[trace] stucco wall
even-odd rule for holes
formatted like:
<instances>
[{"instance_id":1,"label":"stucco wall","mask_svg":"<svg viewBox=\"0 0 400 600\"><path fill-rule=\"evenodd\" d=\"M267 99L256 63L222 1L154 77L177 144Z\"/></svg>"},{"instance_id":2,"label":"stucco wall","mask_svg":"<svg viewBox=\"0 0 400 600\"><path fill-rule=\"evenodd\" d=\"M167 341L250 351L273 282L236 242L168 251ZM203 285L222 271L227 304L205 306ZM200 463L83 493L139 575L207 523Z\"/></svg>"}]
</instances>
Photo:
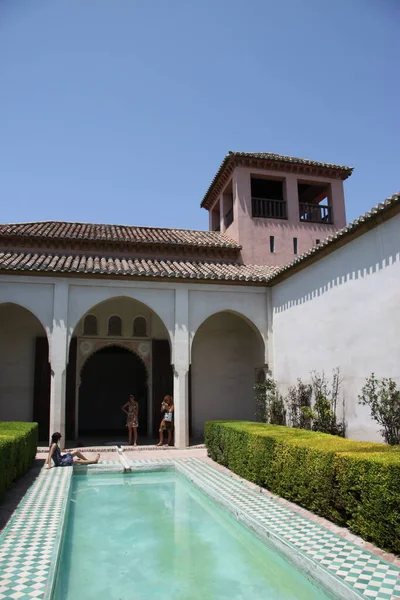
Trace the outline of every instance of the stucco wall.
<instances>
[{"instance_id":1,"label":"stucco wall","mask_svg":"<svg viewBox=\"0 0 400 600\"><path fill-rule=\"evenodd\" d=\"M34 370L35 352L35 337L40 336L45 336L45 332L38 319L25 309L13 304L0 304L0 420L17 420L30 421L33 417Z\"/></svg>"},{"instance_id":2,"label":"stucco wall","mask_svg":"<svg viewBox=\"0 0 400 600\"><path fill-rule=\"evenodd\" d=\"M242 318L230 313L220 313L210 317L200 326L194 338L192 348L192 393L191 412L192 432L193 436L201 438L203 434L205 421L216 419L242 419L255 420L255 404L253 387L255 379L255 369L263 365L263 343L260 337Z\"/></svg>"},{"instance_id":3,"label":"stucco wall","mask_svg":"<svg viewBox=\"0 0 400 600\"><path fill-rule=\"evenodd\" d=\"M379 440L378 425L370 419L368 410L358 405L357 398L367 376L374 372L377 377L391 377L400 383L400 217L398 215L272 288L274 347L274 375L283 388L295 383L298 376L307 381L311 370L323 370L330 375L333 368L340 366L343 378L343 389L346 399L346 413L348 428L348 436L354 439Z\"/></svg>"}]
</instances>

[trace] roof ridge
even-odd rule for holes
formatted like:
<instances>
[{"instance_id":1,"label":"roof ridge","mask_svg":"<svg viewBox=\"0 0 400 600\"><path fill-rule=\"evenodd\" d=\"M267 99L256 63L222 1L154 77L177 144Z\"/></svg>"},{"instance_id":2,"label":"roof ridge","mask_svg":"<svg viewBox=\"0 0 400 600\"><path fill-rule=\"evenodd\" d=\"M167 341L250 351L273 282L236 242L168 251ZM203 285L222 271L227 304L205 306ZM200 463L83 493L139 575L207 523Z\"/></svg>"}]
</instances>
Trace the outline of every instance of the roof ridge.
<instances>
[{"instance_id":1,"label":"roof ridge","mask_svg":"<svg viewBox=\"0 0 400 600\"><path fill-rule=\"evenodd\" d=\"M50 223L58 224L81 225L87 225L105 227L123 227L135 229L165 230L170 231L178 231L198 233L204 233L216 235L218 237L222 236L227 237L225 233L203 229L178 228L157 226L120 224L116 223L100 223L96 222L74 221L62 220L48 219L50 220L23 221L4 223L0 223L0 227L5 226L31 225L40 224L52 224Z\"/></svg>"}]
</instances>

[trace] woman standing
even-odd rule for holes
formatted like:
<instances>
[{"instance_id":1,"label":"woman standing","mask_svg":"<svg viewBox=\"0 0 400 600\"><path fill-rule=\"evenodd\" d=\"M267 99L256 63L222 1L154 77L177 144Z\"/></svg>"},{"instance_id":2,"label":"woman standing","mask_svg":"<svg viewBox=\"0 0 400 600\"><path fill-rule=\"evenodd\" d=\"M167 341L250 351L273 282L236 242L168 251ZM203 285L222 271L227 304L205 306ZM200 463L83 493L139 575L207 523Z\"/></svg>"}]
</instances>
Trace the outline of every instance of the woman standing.
<instances>
[{"instance_id":1,"label":"woman standing","mask_svg":"<svg viewBox=\"0 0 400 600\"><path fill-rule=\"evenodd\" d=\"M167 439L167 446L170 445L173 427L173 416L174 408L172 396L166 395L161 405L161 411L163 414L163 418L160 425L159 434L159 442L156 446L163 446L164 431L167 431L168 436Z\"/></svg>"},{"instance_id":2,"label":"woman standing","mask_svg":"<svg viewBox=\"0 0 400 600\"><path fill-rule=\"evenodd\" d=\"M126 425L128 429L128 445L132 445L132 434L133 432L134 446L137 446L137 431L139 423L138 420L139 410L139 406L133 394L131 394L128 401L121 408L123 412L127 415Z\"/></svg>"}]
</instances>

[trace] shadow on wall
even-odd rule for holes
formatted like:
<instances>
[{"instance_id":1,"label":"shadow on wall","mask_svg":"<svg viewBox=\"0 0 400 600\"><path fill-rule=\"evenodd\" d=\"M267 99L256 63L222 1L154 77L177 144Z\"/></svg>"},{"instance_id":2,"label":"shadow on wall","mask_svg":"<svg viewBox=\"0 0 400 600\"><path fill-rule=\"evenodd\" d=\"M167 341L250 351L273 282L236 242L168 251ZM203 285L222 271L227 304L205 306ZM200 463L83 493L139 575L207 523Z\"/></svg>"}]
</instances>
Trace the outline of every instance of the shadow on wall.
<instances>
[{"instance_id":1,"label":"shadow on wall","mask_svg":"<svg viewBox=\"0 0 400 600\"><path fill-rule=\"evenodd\" d=\"M281 313L295 306L301 305L321 296L334 289L358 280L365 279L386 269L400 263L400 215L340 248L318 262L294 275L289 279L277 284L273 289L274 303L274 313ZM393 280L398 281L398 275L393 274Z\"/></svg>"}]
</instances>

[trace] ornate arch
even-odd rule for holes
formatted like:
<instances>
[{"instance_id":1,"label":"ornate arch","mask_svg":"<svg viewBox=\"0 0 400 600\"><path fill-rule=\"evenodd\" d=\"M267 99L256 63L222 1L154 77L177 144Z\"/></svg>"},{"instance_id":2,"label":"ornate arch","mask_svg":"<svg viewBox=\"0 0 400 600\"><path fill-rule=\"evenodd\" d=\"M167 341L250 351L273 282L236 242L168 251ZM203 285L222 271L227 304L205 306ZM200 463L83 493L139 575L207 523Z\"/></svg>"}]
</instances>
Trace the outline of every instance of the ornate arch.
<instances>
[{"instance_id":1,"label":"ornate arch","mask_svg":"<svg viewBox=\"0 0 400 600\"><path fill-rule=\"evenodd\" d=\"M141 361L146 369L147 381L150 379L152 359L151 352L151 345L149 341L141 340L132 340L119 338L115 339L111 338L104 339L92 338L86 336L78 338L76 374L78 386L81 382L81 376L82 370L87 361L98 351L107 347L120 347L125 349L136 355Z\"/></svg>"}]
</instances>

